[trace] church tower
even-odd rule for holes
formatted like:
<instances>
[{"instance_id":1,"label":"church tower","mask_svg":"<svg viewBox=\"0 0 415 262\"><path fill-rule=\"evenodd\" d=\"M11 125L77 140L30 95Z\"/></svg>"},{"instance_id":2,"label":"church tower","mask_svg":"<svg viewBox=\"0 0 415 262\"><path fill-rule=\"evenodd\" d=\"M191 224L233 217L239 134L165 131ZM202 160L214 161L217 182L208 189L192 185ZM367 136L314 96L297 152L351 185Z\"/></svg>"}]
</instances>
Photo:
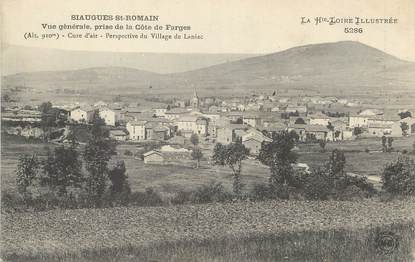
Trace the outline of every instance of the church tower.
<instances>
[{"instance_id":1,"label":"church tower","mask_svg":"<svg viewBox=\"0 0 415 262\"><path fill-rule=\"evenodd\" d=\"M193 97L191 98L190 103L191 107L195 109L199 108L200 103L199 101L199 97L197 96L196 89L194 89Z\"/></svg>"}]
</instances>

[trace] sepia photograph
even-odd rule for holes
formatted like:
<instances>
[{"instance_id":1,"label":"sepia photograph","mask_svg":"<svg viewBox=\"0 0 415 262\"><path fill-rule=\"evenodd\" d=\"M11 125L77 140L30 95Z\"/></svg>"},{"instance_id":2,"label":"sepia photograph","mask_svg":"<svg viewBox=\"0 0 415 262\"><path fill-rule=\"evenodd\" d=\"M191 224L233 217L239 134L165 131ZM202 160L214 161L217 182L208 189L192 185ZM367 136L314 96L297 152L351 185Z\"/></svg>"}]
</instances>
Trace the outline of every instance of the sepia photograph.
<instances>
[{"instance_id":1,"label":"sepia photograph","mask_svg":"<svg viewBox=\"0 0 415 262\"><path fill-rule=\"evenodd\" d=\"M0 261L129 262L199 261L204 262L296 261L359 262L415 261L415 1L409 0L231 0L227 1L201 0L126 0L120 1L78 0L69 1L35 0L5 0L0 2L1 62L1 183Z\"/></svg>"}]
</instances>

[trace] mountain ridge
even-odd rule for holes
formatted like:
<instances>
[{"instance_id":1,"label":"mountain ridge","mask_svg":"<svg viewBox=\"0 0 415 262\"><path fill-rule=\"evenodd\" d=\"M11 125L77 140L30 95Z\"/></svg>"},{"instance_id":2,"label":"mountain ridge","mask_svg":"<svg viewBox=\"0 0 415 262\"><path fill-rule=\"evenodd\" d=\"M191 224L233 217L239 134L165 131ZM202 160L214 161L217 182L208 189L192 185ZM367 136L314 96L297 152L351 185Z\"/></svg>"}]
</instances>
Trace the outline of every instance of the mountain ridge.
<instances>
[{"instance_id":1,"label":"mountain ridge","mask_svg":"<svg viewBox=\"0 0 415 262\"><path fill-rule=\"evenodd\" d=\"M160 74L128 67L96 67L76 70L23 73L2 77L6 84L15 84L19 82L39 88L52 88L56 86L76 86L80 88L105 89L116 86L127 90L132 87L136 90L144 90L151 86L160 93L171 93L175 91L183 91L195 88L200 89L203 93L209 91L229 91L270 90L280 87L285 88L313 90L319 89L323 92L334 92L345 89L357 91L365 88L369 90L382 90L392 87L413 90L415 82L415 63L397 58L382 51L359 42L349 41L339 41L341 42L324 43L293 47L279 52L232 61L179 73Z\"/></svg>"}]
</instances>

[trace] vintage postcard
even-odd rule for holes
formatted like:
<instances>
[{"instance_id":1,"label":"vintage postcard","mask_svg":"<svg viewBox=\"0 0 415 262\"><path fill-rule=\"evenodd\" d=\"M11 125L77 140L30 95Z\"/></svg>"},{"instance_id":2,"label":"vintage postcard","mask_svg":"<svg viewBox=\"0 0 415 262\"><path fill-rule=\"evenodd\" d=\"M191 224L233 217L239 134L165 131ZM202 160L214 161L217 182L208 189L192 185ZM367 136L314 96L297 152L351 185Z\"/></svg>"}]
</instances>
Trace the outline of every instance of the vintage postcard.
<instances>
[{"instance_id":1,"label":"vintage postcard","mask_svg":"<svg viewBox=\"0 0 415 262\"><path fill-rule=\"evenodd\" d=\"M247 261L415 261L415 1L411 0L144 0L101 1L97 0L2 0L1 4L1 208L0 261Z\"/></svg>"}]
</instances>

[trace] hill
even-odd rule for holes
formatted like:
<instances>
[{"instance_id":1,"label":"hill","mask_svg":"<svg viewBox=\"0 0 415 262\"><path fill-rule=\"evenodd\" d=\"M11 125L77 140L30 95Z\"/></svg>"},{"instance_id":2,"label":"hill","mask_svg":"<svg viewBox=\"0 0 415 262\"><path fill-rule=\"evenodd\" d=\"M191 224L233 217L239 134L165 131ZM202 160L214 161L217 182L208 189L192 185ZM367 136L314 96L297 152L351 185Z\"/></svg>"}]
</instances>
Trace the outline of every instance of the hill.
<instances>
[{"instance_id":1,"label":"hill","mask_svg":"<svg viewBox=\"0 0 415 262\"><path fill-rule=\"evenodd\" d=\"M201 54L191 53L187 54L183 53L150 53L128 52L90 51L67 50L47 48L30 47L26 47L14 45L4 45L2 48L2 75L8 75L25 72L44 71L65 71L85 68L104 67L127 67L165 74L170 73L187 71L245 58L255 56L254 54Z\"/></svg>"},{"instance_id":2,"label":"hill","mask_svg":"<svg viewBox=\"0 0 415 262\"><path fill-rule=\"evenodd\" d=\"M251 58L184 73L176 74L180 78L206 86L212 83L227 88L239 88L252 89L259 88L263 90L281 87L294 88L303 88L307 90L317 90L323 93L336 93L341 89L346 88L350 91L357 91L363 88L379 90L390 86L403 88L414 87L407 82L415 83L415 64L396 58L381 51L358 42L346 41L342 42L318 44L296 47L280 52Z\"/></svg>"},{"instance_id":3,"label":"hill","mask_svg":"<svg viewBox=\"0 0 415 262\"><path fill-rule=\"evenodd\" d=\"M376 92L387 93L396 90L400 92L414 91L415 81L415 63L401 60L379 50L358 42L344 41L343 42L316 44L297 47L271 54L247 58L180 73L166 74L158 74L130 68L112 67L93 68L73 71L55 71L14 74L3 78L5 85L14 85L18 84L43 89L52 89L58 86L117 93L151 92L147 87L152 86L151 93L160 94L189 93L192 88L197 88L202 95L244 93L252 91L263 91L279 89L288 89L303 93L308 92L321 93L327 95L349 95Z\"/></svg>"}]
</instances>

